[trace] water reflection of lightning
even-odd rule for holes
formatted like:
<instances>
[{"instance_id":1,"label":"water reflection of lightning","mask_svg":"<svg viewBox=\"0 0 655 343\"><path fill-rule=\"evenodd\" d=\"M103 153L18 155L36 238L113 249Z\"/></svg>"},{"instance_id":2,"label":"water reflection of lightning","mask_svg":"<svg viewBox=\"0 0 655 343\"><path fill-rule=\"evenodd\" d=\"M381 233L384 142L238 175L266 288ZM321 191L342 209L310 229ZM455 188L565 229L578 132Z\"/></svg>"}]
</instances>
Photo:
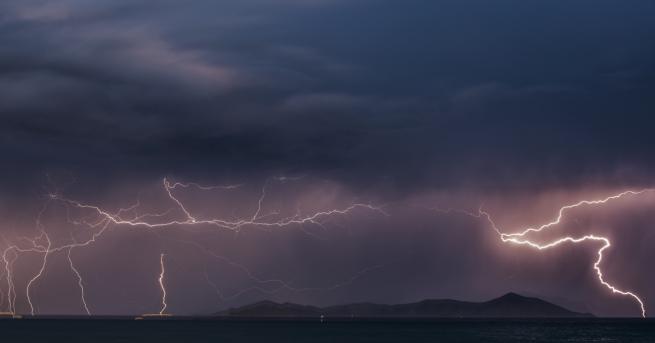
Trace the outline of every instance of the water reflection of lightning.
<instances>
[{"instance_id":1,"label":"water reflection of lightning","mask_svg":"<svg viewBox=\"0 0 655 343\"><path fill-rule=\"evenodd\" d=\"M32 298L34 285L42 278L48 267L48 262L52 255L63 252L76 279L80 292L80 300L86 313L91 314L85 294L85 285L82 275L73 262L71 254L74 249L91 246L112 227L127 228L159 229L192 226L203 226L236 232L249 227L265 230L270 230L295 226L304 231L304 225L316 225L321 226L332 217L348 215L361 210L377 212L386 215L381 208L369 204L353 203L343 208L335 208L302 215L299 210L295 215L274 219L278 213L262 214L263 205L266 200L268 186L271 180L281 183L298 179L281 177L267 180L263 187L254 213L242 218L230 220L222 218L201 218L191 212L186 204L176 196L176 190L193 189L203 191L236 189L241 185L217 186L205 186L195 183L170 182L167 178L163 180L163 187L167 197L173 202L174 207L158 213L137 213L142 204L138 200L133 205L112 212L95 205L88 204L63 197L59 192L49 194L37 218L36 226L40 233L36 238L19 237L13 242L7 243L2 253L7 292L0 291L8 312L17 314L17 302L15 262L25 253L34 253L42 256L38 271L29 280L24 290L26 300L31 314L36 314L37 308ZM84 239L75 238L72 232L69 242L62 244L54 244L41 221L41 217L51 203L55 203L65 206L67 222L73 226L83 226L89 229L84 233L90 235ZM301 288L293 287L281 280L263 280L258 278L244 266L219 255L211 253L214 258L222 258L224 262L241 271L251 280L260 284L276 283L279 287L273 290L256 287L243 290L223 299L234 298L252 289L267 293L283 289L296 291L317 290L331 290L348 284L375 267L360 272L348 281L324 288ZM167 292L165 286L165 255L161 254L159 284L162 294L162 307L159 314L164 316L167 309ZM167 219L177 210L183 214L183 218ZM72 209L86 213L79 218L71 214ZM203 248L205 254L210 250Z\"/></svg>"},{"instance_id":2,"label":"water reflection of lightning","mask_svg":"<svg viewBox=\"0 0 655 343\"><path fill-rule=\"evenodd\" d=\"M630 297L637 303L640 309L640 313L642 317L646 317L646 309L643 300L635 293L631 291L620 290L605 280L602 270L600 266L603 260L603 252L607 249L611 247L611 242L608 238L591 234L578 237L565 236L546 243L538 243L525 237L532 233L537 233L556 226L562 222L566 212L582 206L591 206L600 205L629 196L636 196L655 191L655 189L645 189L638 191L626 191L597 200L583 200L573 204L563 206L559 209L557 217L553 220L539 226L525 228L513 233L503 233L492 219L492 216L481 208L476 212L453 208L445 209L436 208L436 210L442 213L458 213L477 218L483 218L489 223L491 227L499 236L502 242L528 246L540 250L544 250L556 247L562 244L567 243L577 244L587 241L593 241L603 243L597 252L597 258L592 266L596 272L599 282L613 293Z\"/></svg>"}]
</instances>

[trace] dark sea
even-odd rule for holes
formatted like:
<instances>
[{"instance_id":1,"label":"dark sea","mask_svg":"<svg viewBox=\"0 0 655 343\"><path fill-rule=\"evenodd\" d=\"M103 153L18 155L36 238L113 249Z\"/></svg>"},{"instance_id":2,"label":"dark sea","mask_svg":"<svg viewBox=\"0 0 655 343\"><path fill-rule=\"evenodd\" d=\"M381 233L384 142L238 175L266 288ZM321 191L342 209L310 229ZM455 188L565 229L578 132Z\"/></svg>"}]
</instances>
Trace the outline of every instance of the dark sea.
<instances>
[{"instance_id":1,"label":"dark sea","mask_svg":"<svg viewBox=\"0 0 655 343\"><path fill-rule=\"evenodd\" d=\"M655 320L592 319L576 320L434 320L430 321L388 320L326 321L279 321L157 320L85 320L63 319L0 320L0 343L35 342L89 342L155 342L159 343L178 342L182 343L201 342L333 342L341 343L354 342L516 342L655 342Z\"/></svg>"}]
</instances>

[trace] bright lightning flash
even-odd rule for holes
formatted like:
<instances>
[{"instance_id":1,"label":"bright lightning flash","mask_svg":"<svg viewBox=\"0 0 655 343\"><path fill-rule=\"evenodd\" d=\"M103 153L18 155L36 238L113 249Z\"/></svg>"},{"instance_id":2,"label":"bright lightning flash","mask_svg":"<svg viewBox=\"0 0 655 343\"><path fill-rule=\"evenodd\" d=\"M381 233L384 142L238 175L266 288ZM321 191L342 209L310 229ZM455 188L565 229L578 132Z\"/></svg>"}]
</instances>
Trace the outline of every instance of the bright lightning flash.
<instances>
[{"instance_id":1,"label":"bright lightning flash","mask_svg":"<svg viewBox=\"0 0 655 343\"><path fill-rule=\"evenodd\" d=\"M597 200L583 200L576 203L563 206L559 209L557 217L553 220L547 223L538 226L525 228L513 233L504 233L496 224L489 213L480 208L477 213L465 210L455 209L441 209L437 208L436 210L442 213L449 213L454 212L477 218L484 218L499 236L502 242L528 246L538 250L544 250L554 248L566 243L577 244L588 241L593 241L602 243L601 247L597 250L597 258L593 265L593 267L596 272L599 282L613 293L632 298L638 305L640 309L640 315L645 318L646 316L646 309L643 301L637 294L632 291L621 290L606 281L600 266L603 260L603 254L605 250L611 247L611 242L608 238L591 234L579 237L565 236L543 244L538 243L527 238L527 234L539 232L558 226L562 221L566 213L574 209L584 206L600 206L612 201L631 196L636 196L655 191L655 189L644 189L639 191L626 191Z\"/></svg>"}]
</instances>

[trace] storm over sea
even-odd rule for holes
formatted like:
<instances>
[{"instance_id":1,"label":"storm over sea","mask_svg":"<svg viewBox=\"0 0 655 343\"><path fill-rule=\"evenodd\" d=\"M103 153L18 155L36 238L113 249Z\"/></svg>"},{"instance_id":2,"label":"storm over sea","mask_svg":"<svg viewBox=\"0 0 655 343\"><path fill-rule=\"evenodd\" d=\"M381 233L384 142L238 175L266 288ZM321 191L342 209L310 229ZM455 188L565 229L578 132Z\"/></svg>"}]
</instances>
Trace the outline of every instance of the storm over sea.
<instances>
[{"instance_id":1,"label":"storm over sea","mask_svg":"<svg viewBox=\"0 0 655 343\"><path fill-rule=\"evenodd\" d=\"M175 342L329 342L505 342L655 342L655 320L610 319L578 320L392 320L381 321L377 320L339 321L255 321L177 320L107 320L35 319L0 321L2 342L152 342L164 343Z\"/></svg>"}]
</instances>

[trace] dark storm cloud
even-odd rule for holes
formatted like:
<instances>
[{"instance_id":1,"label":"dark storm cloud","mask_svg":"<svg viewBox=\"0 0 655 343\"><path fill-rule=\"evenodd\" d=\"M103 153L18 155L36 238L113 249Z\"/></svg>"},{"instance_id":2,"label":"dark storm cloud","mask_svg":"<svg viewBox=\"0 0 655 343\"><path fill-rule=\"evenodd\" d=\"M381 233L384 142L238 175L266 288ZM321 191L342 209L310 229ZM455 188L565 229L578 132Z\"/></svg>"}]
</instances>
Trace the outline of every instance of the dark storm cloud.
<instances>
[{"instance_id":1,"label":"dark storm cloud","mask_svg":"<svg viewBox=\"0 0 655 343\"><path fill-rule=\"evenodd\" d=\"M439 205L475 209L482 203L507 230L553 218L558 203L610 194L619 186L652 185L655 108L655 5L651 0L620 1L344 0L197 0L193 1L61 0L5 0L0 3L0 232L8 237L37 233L34 222L48 191L118 211L143 194L144 210L164 211L172 205L161 187L161 177L212 184L225 181L244 184L244 195L217 200L212 192L199 196L189 209L200 216L252 214L266 177L280 174L334 180L334 184L302 179L298 196L281 189L269 189L265 209L291 217L307 206L339 207L355 199L384 203L391 216L372 219L359 213L320 227L309 226L268 234L247 230L236 240L232 232L190 233L185 230L162 230L156 238L147 230L124 230L119 224L92 249L75 249L74 256L88 285L89 299L97 313L142 313L160 306L156 284L160 253L166 251L170 259L171 308L178 313L203 313L264 298L322 304L356 301L400 302L432 297L454 297L483 300L511 290L580 302L572 307L604 314L635 314L634 304L621 297L613 298L596 281L592 266L596 251L587 245L540 253L526 249L509 249L484 222L464 216L439 215L424 208ZM632 212L594 223L594 232L609 233L616 244L604 266L611 282L644 295L650 308L653 304L651 278L629 263L652 259L646 214ZM290 279L299 287L332 285L375 265L384 267L334 292L265 294L252 292L232 303L212 303L216 293L204 280L208 274L229 292L250 285L244 276L179 242L190 238L251 267L262 277ZM45 312L79 311L76 284L61 253L48 262L53 265L35 291ZM64 208L55 207L43 223L51 236L66 241L77 231ZM21 255L18 280L29 280L41 256ZM196 193L178 190L188 202ZM315 241L306 231L330 238Z\"/></svg>"},{"instance_id":2,"label":"dark storm cloud","mask_svg":"<svg viewBox=\"0 0 655 343\"><path fill-rule=\"evenodd\" d=\"M77 173L97 172L198 173L295 171L321 174L359 185L381 184L411 187L460 185L482 187L540 186L593 180L618 183L642 183L655 167L651 156L655 77L655 25L651 20L655 7L650 1L637 1L628 6L612 1L549 1L526 3L515 1L408 1L228 1L219 2L71 1L8 1L1 4L0 29L0 140L5 174L34 173L61 168Z\"/></svg>"}]
</instances>

